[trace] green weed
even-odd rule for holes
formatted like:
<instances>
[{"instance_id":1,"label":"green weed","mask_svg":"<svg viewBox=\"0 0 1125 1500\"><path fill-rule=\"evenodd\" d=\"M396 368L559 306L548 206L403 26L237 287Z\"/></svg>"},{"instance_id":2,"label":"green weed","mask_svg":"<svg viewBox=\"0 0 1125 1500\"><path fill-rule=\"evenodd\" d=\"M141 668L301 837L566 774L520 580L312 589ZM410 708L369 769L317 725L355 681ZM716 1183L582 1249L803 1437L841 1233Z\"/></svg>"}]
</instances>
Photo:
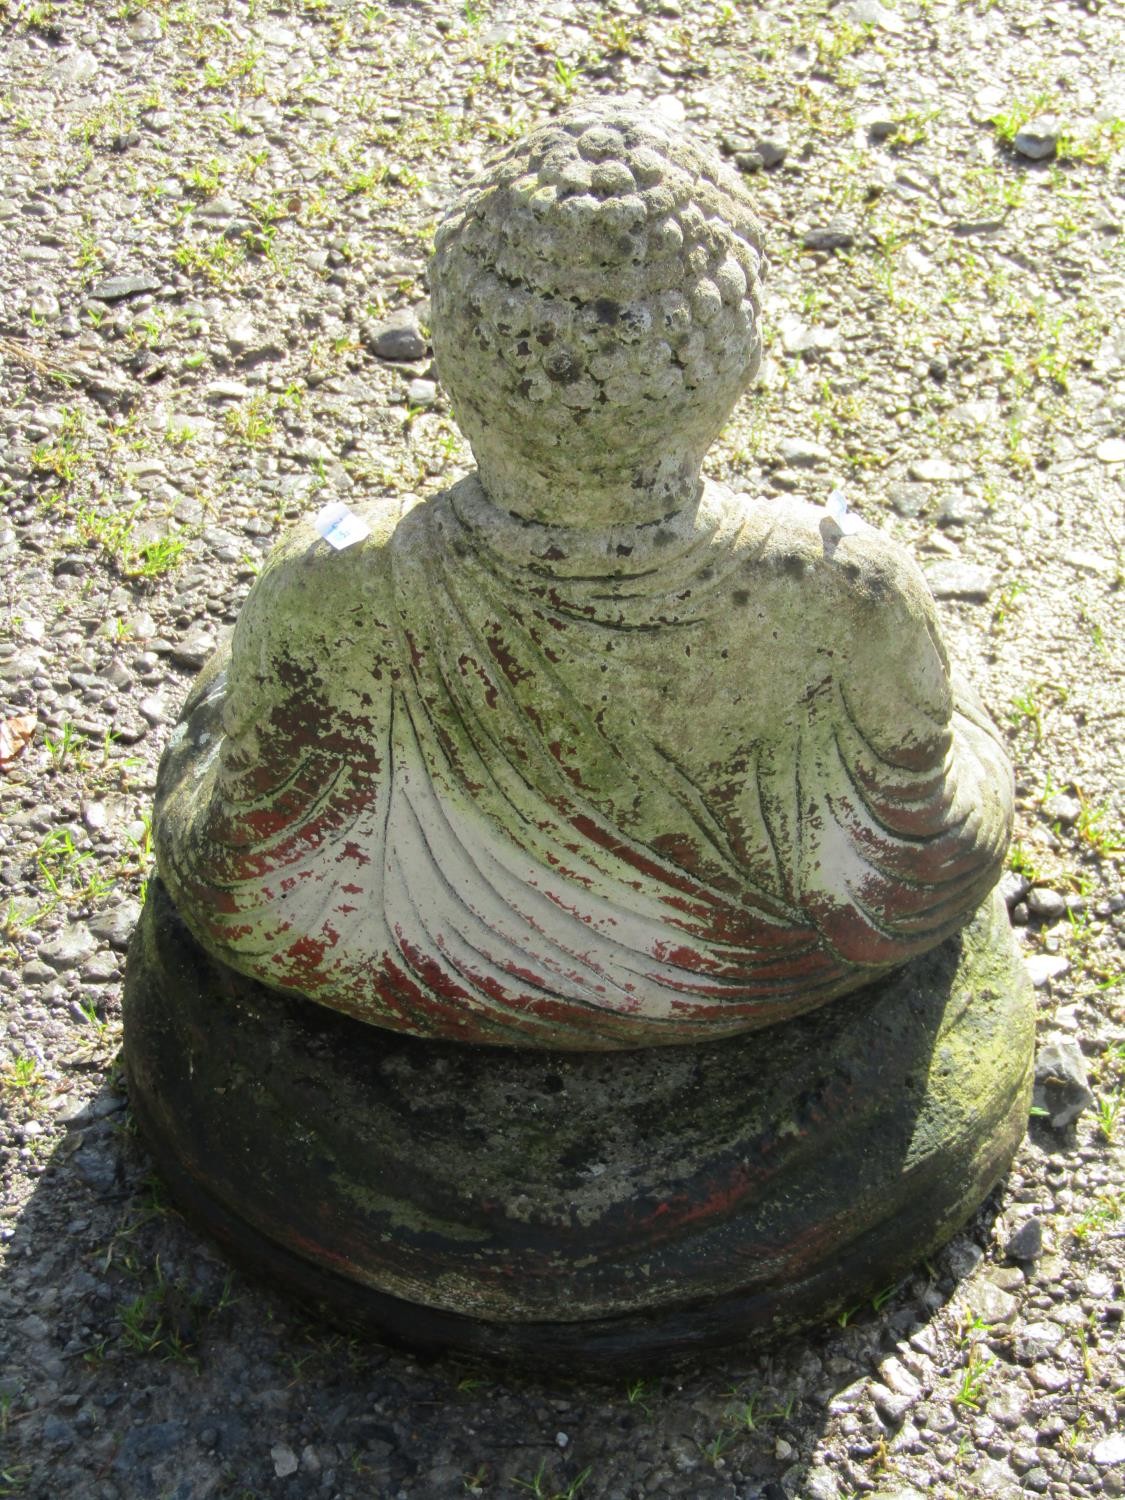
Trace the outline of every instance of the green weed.
<instances>
[{"instance_id":1,"label":"green weed","mask_svg":"<svg viewBox=\"0 0 1125 1500\"><path fill-rule=\"evenodd\" d=\"M1017 730L1021 729L1026 723L1032 727L1034 744L1037 748L1043 741L1043 707L1038 698L1034 687L1029 687L1026 691L1013 699L1011 708L1008 713L1008 722Z\"/></svg>"},{"instance_id":2,"label":"green weed","mask_svg":"<svg viewBox=\"0 0 1125 1500\"><path fill-rule=\"evenodd\" d=\"M227 413L224 424L228 433L250 446L259 446L268 444L274 435L276 428L268 398L264 396L256 396L243 405L232 409Z\"/></svg>"},{"instance_id":3,"label":"green weed","mask_svg":"<svg viewBox=\"0 0 1125 1500\"><path fill-rule=\"evenodd\" d=\"M646 1398L650 1393L649 1383L643 1379L638 1378L629 1382L626 1386L626 1399L630 1405L639 1407L647 1416L651 1416L651 1409L647 1402Z\"/></svg>"},{"instance_id":4,"label":"green weed","mask_svg":"<svg viewBox=\"0 0 1125 1500\"><path fill-rule=\"evenodd\" d=\"M1060 135L1056 153L1060 159L1095 166L1106 166L1125 143L1125 119L1116 118L1098 121L1089 132L1077 135L1065 130Z\"/></svg>"},{"instance_id":5,"label":"green weed","mask_svg":"<svg viewBox=\"0 0 1125 1500\"><path fill-rule=\"evenodd\" d=\"M993 608L992 623L995 629L1001 628L1013 611L1019 599L1027 590L1027 584L1021 580L1014 580L1005 585L1000 594L997 603Z\"/></svg>"},{"instance_id":6,"label":"green weed","mask_svg":"<svg viewBox=\"0 0 1125 1500\"><path fill-rule=\"evenodd\" d=\"M552 1488L546 1478L546 1460L543 1460L530 1480L513 1477L512 1482L515 1486L528 1492L537 1500L575 1500L592 1471L592 1466L588 1466L568 1485L562 1489Z\"/></svg>"},{"instance_id":7,"label":"green weed","mask_svg":"<svg viewBox=\"0 0 1125 1500\"><path fill-rule=\"evenodd\" d=\"M21 1056L16 1058L4 1069L0 1073L0 1085L7 1089L16 1090L32 1095L38 1094L45 1087L46 1081L38 1060L31 1056Z\"/></svg>"},{"instance_id":8,"label":"green weed","mask_svg":"<svg viewBox=\"0 0 1125 1500\"><path fill-rule=\"evenodd\" d=\"M996 1359L990 1354L985 1353L978 1344L972 1344L959 1386L953 1398L953 1404L975 1413L981 1411L984 1405L984 1393L989 1371Z\"/></svg>"},{"instance_id":9,"label":"green weed","mask_svg":"<svg viewBox=\"0 0 1125 1500\"><path fill-rule=\"evenodd\" d=\"M1081 1243L1106 1230L1117 1222L1121 1214L1121 1203L1119 1198L1114 1192L1104 1191L1097 1198L1070 1226L1070 1234Z\"/></svg>"},{"instance_id":10,"label":"green weed","mask_svg":"<svg viewBox=\"0 0 1125 1500\"><path fill-rule=\"evenodd\" d=\"M1120 827L1109 822L1109 812L1104 806L1092 805L1083 799L1074 829L1081 841L1100 857L1116 854L1125 849L1125 834Z\"/></svg>"},{"instance_id":11,"label":"green weed","mask_svg":"<svg viewBox=\"0 0 1125 1500\"><path fill-rule=\"evenodd\" d=\"M1098 1132L1107 1144L1115 1139L1121 1115L1123 1101L1121 1087L1099 1095L1097 1099L1095 1116Z\"/></svg>"},{"instance_id":12,"label":"green weed","mask_svg":"<svg viewBox=\"0 0 1125 1500\"><path fill-rule=\"evenodd\" d=\"M174 253L173 258L178 265L189 274L202 276L214 284L219 284L245 260L245 248L240 242L229 240L220 235L208 243L179 245Z\"/></svg>"},{"instance_id":13,"label":"green weed","mask_svg":"<svg viewBox=\"0 0 1125 1500\"><path fill-rule=\"evenodd\" d=\"M1014 873L1023 875L1032 884L1040 883L1041 877L1041 871L1031 855L1026 851L1021 843L1015 841L1010 848L1008 856L1008 869Z\"/></svg>"},{"instance_id":14,"label":"green weed","mask_svg":"<svg viewBox=\"0 0 1125 1500\"><path fill-rule=\"evenodd\" d=\"M1007 145L1012 145L1019 132L1028 121L1049 109L1052 103L1053 97L1049 91L1041 91L1032 97L1014 101L991 118L991 122L998 138Z\"/></svg>"},{"instance_id":15,"label":"green weed","mask_svg":"<svg viewBox=\"0 0 1125 1500\"><path fill-rule=\"evenodd\" d=\"M58 738L54 740L48 735L44 733L44 745L48 752L53 769L59 772L70 765L79 770L85 770L88 763L86 739L69 720L64 720L58 732Z\"/></svg>"},{"instance_id":16,"label":"green weed","mask_svg":"<svg viewBox=\"0 0 1125 1500\"><path fill-rule=\"evenodd\" d=\"M564 101L568 101L577 87L582 71L577 67L570 66L561 57L556 57L554 62L553 81L557 96Z\"/></svg>"},{"instance_id":17,"label":"green weed","mask_svg":"<svg viewBox=\"0 0 1125 1500\"><path fill-rule=\"evenodd\" d=\"M129 579L152 579L170 570L184 550L184 541L177 537L150 538L138 540L136 533L136 519L144 503L139 501L127 512L121 513L102 507L82 507L75 518L80 539L96 545L107 562L123 577Z\"/></svg>"},{"instance_id":18,"label":"green weed","mask_svg":"<svg viewBox=\"0 0 1125 1500\"><path fill-rule=\"evenodd\" d=\"M89 458L89 453L84 444L85 424L80 412L65 408L62 414L62 422L58 432L52 441L34 446L31 455L31 468L37 472L53 475L66 486L73 485Z\"/></svg>"}]
</instances>

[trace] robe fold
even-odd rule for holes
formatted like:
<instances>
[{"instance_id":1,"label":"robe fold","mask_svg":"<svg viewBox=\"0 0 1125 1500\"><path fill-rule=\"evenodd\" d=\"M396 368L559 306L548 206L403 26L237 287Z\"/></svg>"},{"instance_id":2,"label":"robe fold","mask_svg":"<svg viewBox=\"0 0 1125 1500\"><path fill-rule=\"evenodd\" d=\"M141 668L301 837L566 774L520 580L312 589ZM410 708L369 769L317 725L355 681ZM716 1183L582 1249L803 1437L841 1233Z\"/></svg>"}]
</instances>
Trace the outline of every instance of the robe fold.
<instances>
[{"instance_id":1,"label":"robe fold","mask_svg":"<svg viewBox=\"0 0 1125 1500\"><path fill-rule=\"evenodd\" d=\"M928 589L907 553L876 530L827 538L816 510L798 502L761 503L706 484L698 511L657 525L588 533L526 523L497 510L473 477L404 513L372 506L367 540L336 553L304 526L272 556L250 594L231 639L200 676L160 768L155 825L158 868L186 922L207 949L240 972L391 1029L481 1043L587 1049L693 1042L764 1025L823 1003L934 946L966 921L998 876L1011 825L1011 774L1000 740L970 689L951 678Z\"/></svg>"}]
</instances>

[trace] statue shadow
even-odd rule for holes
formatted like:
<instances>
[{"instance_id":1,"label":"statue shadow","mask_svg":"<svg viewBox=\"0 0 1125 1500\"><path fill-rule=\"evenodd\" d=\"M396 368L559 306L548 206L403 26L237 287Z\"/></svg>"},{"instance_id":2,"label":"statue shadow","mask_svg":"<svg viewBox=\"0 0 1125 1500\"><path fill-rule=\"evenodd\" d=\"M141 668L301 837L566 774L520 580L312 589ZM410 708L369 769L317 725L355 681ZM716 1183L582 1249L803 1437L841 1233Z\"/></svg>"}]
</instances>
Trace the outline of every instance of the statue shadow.
<instances>
[{"instance_id":1,"label":"statue shadow","mask_svg":"<svg viewBox=\"0 0 1125 1500\"><path fill-rule=\"evenodd\" d=\"M11 1230L2 1312L9 1336L0 1385L7 1436L5 1468L35 1500L63 1494L109 1500L207 1500L239 1496L444 1497L463 1494L516 1500L519 1495L634 1496L659 1479L661 1494L775 1500L810 1494L810 1470L827 1470L843 1489L870 1482L869 1462L897 1429L873 1410L866 1380L889 1354L905 1360L987 1244L996 1203L990 1198L962 1234L929 1261L814 1330L680 1359L663 1371L621 1370L592 1379L548 1370L530 1374L451 1355L421 1358L327 1325L317 1312L234 1267L169 1201L116 1085L106 1084L65 1128ZM863 1418L862 1431L844 1447L823 1442L829 1423L850 1412Z\"/></svg>"}]
</instances>

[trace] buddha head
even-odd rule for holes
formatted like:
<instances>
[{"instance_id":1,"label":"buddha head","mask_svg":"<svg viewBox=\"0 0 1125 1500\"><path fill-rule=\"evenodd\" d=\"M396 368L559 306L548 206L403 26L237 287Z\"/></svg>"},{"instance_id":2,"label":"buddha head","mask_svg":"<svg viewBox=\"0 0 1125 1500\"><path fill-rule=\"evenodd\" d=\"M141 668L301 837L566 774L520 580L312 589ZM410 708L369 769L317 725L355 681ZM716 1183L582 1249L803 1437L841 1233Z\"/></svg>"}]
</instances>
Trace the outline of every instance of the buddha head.
<instances>
[{"instance_id":1,"label":"buddha head","mask_svg":"<svg viewBox=\"0 0 1125 1500\"><path fill-rule=\"evenodd\" d=\"M433 342L439 370L474 454L482 484L494 503L528 520L568 526L639 524L660 520L696 502L702 458L757 370L760 358L759 281L762 270L761 233L739 179L663 125L619 103L571 110L509 147L467 188L439 225L431 274Z\"/></svg>"}]
</instances>

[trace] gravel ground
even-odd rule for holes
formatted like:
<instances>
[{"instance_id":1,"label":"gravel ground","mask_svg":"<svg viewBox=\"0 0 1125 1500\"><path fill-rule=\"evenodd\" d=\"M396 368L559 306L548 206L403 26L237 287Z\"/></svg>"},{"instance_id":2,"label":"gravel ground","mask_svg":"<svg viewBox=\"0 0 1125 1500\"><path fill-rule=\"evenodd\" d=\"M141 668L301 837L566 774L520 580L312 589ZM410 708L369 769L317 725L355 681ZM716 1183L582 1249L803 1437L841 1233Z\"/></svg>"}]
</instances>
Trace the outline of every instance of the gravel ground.
<instances>
[{"instance_id":1,"label":"gravel ground","mask_svg":"<svg viewBox=\"0 0 1125 1500\"><path fill-rule=\"evenodd\" d=\"M706 1497L1115 1496L1125 1493L1121 1104L1125 1077L1121 592L1125 577L1125 95L1111 64L1125 12L1113 3L742 3L381 5L339 0L0 0L0 799L1 1085L0 1494L128 1500L156 1497ZM745 171L771 236L768 353L760 385L710 458L710 472L754 493L846 491L851 507L916 550L940 599L949 642L1010 734L1020 806L1005 894L1041 998L1040 1086L1025 1147L986 1209L933 1263L813 1336L607 1386L567 1385L443 1363L425 1366L325 1328L230 1268L170 1207L131 1128L119 1072L121 963L149 864L148 810L158 754L188 686L279 533L326 499L432 490L463 471L467 457L427 351L425 266L436 214L490 145L571 100L632 91L680 118Z\"/></svg>"}]
</instances>

